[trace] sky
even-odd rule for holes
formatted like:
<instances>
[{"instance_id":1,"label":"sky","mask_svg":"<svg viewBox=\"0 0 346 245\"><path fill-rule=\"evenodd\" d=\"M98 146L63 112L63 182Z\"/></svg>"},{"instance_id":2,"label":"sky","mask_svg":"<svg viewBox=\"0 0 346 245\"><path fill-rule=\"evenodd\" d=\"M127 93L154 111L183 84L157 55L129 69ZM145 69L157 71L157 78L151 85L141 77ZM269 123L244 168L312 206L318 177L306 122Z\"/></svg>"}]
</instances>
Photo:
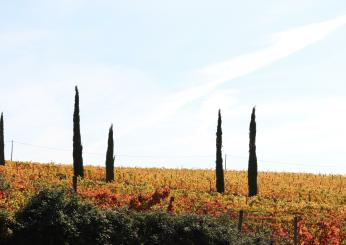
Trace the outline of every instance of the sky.
<instances>
[{"instance_id":1,"label":"sky","mask_svg":"<svg viewBox=\"0 0 346 245\"><path fill-rule=\"evenodd\" d=\"M181 1L135 0L122 1L112 0L44 0L0 1L0 111L4 112L5 128L5 155L10 160L12 139L13 141L13 160L65 163L72 163L72 121L74 98L74 85L78 86L80 94L81 128L84 164L104 166L109 126L114 123L116 166L182 168L204 168L211 169L215 167L215 139L218 109L222 109L223 153L227 155L227 170L247 170L250 116L252 107L256 105L258 171L278 171L346 174L346 95L346 71L345 66L346 48L346 2L342 0L237 1L229 0L208 1L198 0Z\"/></svg>"}]
</instances>

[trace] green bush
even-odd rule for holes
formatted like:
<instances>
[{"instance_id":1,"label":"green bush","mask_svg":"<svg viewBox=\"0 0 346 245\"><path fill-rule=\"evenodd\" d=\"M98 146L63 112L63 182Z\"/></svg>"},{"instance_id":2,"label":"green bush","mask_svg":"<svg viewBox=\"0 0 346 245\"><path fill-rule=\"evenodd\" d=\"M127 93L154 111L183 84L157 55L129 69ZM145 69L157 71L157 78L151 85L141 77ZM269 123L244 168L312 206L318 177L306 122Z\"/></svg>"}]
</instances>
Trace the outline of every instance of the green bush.
<instances>
[{"instance_id":1,"label":"green bush","mask_svg":"<svg viewBox=\"0 0 346 245\"><path fill-rule=\"evenodd\" d=\"M174 227L174 223L171 222L172 218L166 214L159 212L157 213L149 213L137 214L135 217L138 227L138 235L142 244L162 244L163 240L167 244L171 244L175 234Z\"/></svg>"},{"instance_id":2,"label":"green bush","mask_svg":"<svg viewBox=\"0 0 346 245\"><path fill-rule=\"evenodd\" d=\"M8 243L10 238L11 238L12 233L12 229L14 225L14 222L12 218L8 213L3 210L0 210L0 244L4 244Z\"/></svg>"},{"instance_id":3,"label":"green bush","mask_svg":"<svg viewBox=\"0 0 346 245\"><path fill-rule=\"evenodd\" d=\"M152 212L150 213L136 214L135 218L138 224L138 233L141 244L164 244L171 245L175 244L188 245L200 244L202 245L213 244L217 245L230 244L268 244L260 237L251 237L240 234L235 230L229 220L227 222L223 219L216 219L208 216L186 215L181 215L173 216L169 214L161 212Z\"/></svg>"},{"instance_id":4,"label":"green bush","mask_svg":"<svg viewBox=\"0 0 346 245\"><path fill-rule=\"evenodd\" d=\"M215 219L207 216L185 215L172 215L161 212L149 212L139 213L123 209L103 211L79 198L71 191L59 188L55 190L45 189L29 200L25 206L15 214L15 221L7 214L0 211L0 238L1 244L84 244L122 244L126 245L139 244L145 245L158 244L165 244L169 245L178 244L187 245L202 244L266 244L263 239L238 234L233 225L226 219Z\"/></svg>"},{"instance_id":5,"label":"green bush","mask_svg":"<svg viewBox=\"0 0 346 245\"><path fill-rule=\"evenodd\" d=\"M71 192L64 189L59 189L55 191L46 189L42 191L36 196L31 199L24 208L17 213L15 217L19 227L15 230L15 243L18 244L106 244L109 239L110 227L109 223L104 213L92 205L82 201Z\"/></svg>"},{"instance_id":6,"label":"green bush","mask_svg":"<svg viewBox=\"0 0 346 245\"><path fill-rule=\"evenodd\" d=\"M110 211L106 212L107 218L110 223L112 228L112 232L110 235L110 244L123 244L125 245L140 244L140 240L138 236L138 230L139 224L136 219L137 214L128 211L123 209L123 210L114 211Z\"/></svg>"}]
</instances>

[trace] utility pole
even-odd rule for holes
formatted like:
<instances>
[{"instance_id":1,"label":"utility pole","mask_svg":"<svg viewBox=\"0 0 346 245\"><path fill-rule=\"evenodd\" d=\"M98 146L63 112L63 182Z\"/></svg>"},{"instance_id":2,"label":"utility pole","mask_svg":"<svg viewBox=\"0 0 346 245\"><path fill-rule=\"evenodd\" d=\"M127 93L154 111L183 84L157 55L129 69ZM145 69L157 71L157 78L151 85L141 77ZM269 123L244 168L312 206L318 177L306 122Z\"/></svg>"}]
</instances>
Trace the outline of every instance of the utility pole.
<instances>
[{"instance_id":1,"label":"utility pole","mask_svg":"<svg viewBox=\"0 0 346 245\"><path fill-rule=\"evenodd\" d=\"M13 158L13 139L11 142L11 162Z\"/></svg>"},{"instance_id":2,"label":"utility pole","mask_svg":"<svg viewBox=\"0 0 346 245\"><path fill-rule=\"evenodd\" d=\"M227 164L226 166L227 162L227 154L225 154L225 170L227 170Z\"/></svg>"}]
</instances>

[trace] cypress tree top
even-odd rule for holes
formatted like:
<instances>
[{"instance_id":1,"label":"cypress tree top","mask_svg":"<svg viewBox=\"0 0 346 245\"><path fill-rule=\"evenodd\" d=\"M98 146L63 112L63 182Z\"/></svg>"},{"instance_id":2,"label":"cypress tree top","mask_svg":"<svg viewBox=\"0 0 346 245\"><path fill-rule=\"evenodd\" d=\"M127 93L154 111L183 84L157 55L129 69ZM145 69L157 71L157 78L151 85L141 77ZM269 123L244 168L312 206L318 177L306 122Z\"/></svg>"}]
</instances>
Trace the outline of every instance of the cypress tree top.
<instances>
[{"instance_id":1,"label":"cypress tree top","mask_svg":"<svg viewBox=\"0 0 346 245\"><path fill-rule=\"evenodd\" d=\"M75 88L75 102L74 106L73 123L73 156L74 174L75 176L79 176L83 177L84 174L83 169L82 147L81 141L80 126L79 103L79 94L77 86Z\"/></svg>"},{"instance_id":2,"label":"cypress tree top","mask_svg":"<svg viewBox=\"0 0 346 245\"><path fill-rule=\"evenodd\" d=\"M252 139L251 137L252 142L250 142L250 144L251 146L251 143L253 143L252 146L256 148L255 142L256 138L256 122L255 107L253 107L252 114L251 114L250 131L252 135Z\"/></svg>"},{"instance_id":3,"label":"cypress tree top","mask_svg":"<svg viewBox=\"0 0 346 245\"><path fill-rule=\"evenodd\" d=\"M112 124L109 130L108 139L108 144L106 156L106 181L109 182L113 181L114 179L114 149L113 130L113 124Z\"/></svg>"},{"instance_id":4,"label":"cypress tree top","mask_svg":"<svg viewBox=\"0 0 346 245\"><path fill-rule=\"evenodd\" d=\"M248 173L248 186L249 196L252 196L257 195L258 191L257 186L257 165L256 146L256 142L255 144L256 138L256 123L255 110L255 106L252 111L251 118L250 126L249 131L250 129L249 140L249 152Z\"/></svg>"},{"instance_id":5,"label":"cypress tree top","mask_svg":"<svg viewBox=\"0 0 346 245\"><path fill-rule=\"evenodd\" d=\"M216 186L217 192L222 193L224 193L224 175L223 168L222 149L222 126L221 128L222 122L221 116L221 112L219 109L218 116L218 122L216 136Z\"/></svg>"}]
</instances>

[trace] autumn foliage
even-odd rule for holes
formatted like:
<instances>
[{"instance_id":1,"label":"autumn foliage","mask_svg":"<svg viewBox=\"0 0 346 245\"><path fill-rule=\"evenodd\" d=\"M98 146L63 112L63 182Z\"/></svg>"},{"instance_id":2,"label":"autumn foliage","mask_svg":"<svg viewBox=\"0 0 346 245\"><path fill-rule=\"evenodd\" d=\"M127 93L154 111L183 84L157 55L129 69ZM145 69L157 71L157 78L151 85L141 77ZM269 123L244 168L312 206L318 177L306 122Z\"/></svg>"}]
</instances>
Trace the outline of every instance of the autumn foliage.
<instances>
[{"instance_id":1,"label":"autumn foliage","mask_svg":"<svg viewBox=\"0 0 346 245\"><path fill-rule=\"evenodd\" d=\"M105 168L85 166L84 178L78 178L78 196L91 202L105 210L123 208L143 212L160 210L172 214L194 214L218 217L224 216L237 224L239 210L244 210L243 232L253 234L264 232L271 235L273 241L293 241L293 217L299 216L298 231L300 244L345 244L346 234L346 180L344 176L260 172L258 175L259 195L252 197L247 197L247 173L242 171L225 171L225 191L224 195L216 193L213 170L205 170L138 168L118 168L115 181L106 184L105 177ZM67 165L8 162L4 166L0 166L0 208L11 213L15 212L25 205L28 199L44 188L61 186L70 188L72 184L73 168Z\"/></svg>"}]
</instances>

